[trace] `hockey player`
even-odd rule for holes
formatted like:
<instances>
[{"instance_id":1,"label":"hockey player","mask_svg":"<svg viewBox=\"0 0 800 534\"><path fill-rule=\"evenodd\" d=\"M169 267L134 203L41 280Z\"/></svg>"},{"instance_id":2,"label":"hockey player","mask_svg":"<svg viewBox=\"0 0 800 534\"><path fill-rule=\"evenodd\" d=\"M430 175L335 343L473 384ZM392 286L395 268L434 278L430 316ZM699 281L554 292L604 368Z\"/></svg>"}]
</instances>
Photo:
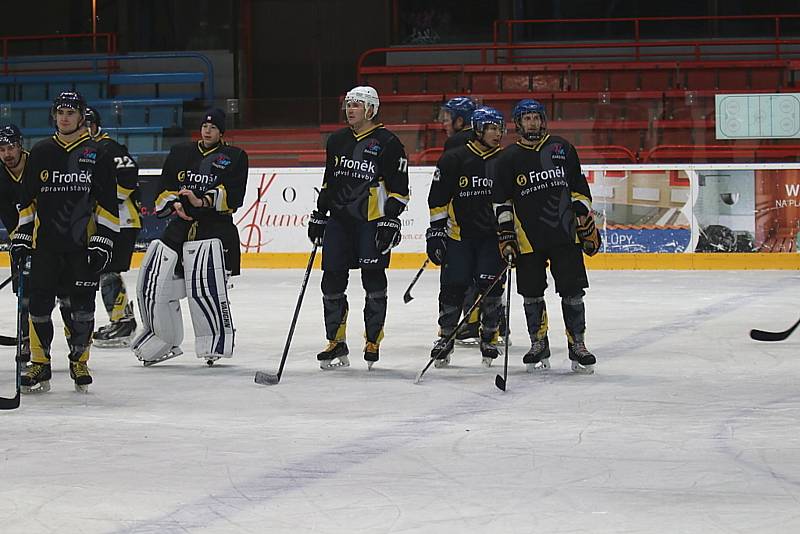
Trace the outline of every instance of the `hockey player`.
<instances>
[{"instance_id":1,"label":"hockey player","mask_svg":"<svg viewBox=\"0 0 800 534\"><path fill-rule=\"evenodd\" d=\"M100 113L90 105L86 112L86 120L91 136L106 152L113 162L119 211L120 233L114 244L113 258L107 269L100 277L100 292L111 323L94 332L94 345L98 347L112 347L127 346L136 330L136 324L132 303L128 298L126 288L121 273L129 271L137 236L141 228L140 206L138 188L138 167L125 146L118 143L102 130Z\"/></svg>"},{"instance_id":2,"label":"hockey player","mask_svg":"<svg viewBox=\"0 0 800 534\"><path fill-rule=\"evenodd\" d=\"M22 133L16 125L10 124L0 128L0 158L2 162L0 169L0 220L11 238L17 226L19 217L18 206L20 197L22 176L29 154L22 146L23 138ZM20 309L21 310L20 323L22 330L21 359L26 362L30 361L30 342L28 334L28 296L23 296ZM12 258L11 265L13 290L17 295L20 269L21 265Z\"/></svg>"},{"instance_id":3,"label":"hockey player","mask_svg":"<svg viewBox=\"0 0 800 534\"><path fill-rule=\"evenodd\" d=\"M309 239L324 249L322 264L323 275L321 285L323 296L324 320L328 345L317 357L322 369L349 366L346 325L349 306L345 292L348 284L349 270L359 268L363 287L366 293L364 310L365 338L364 358L369 368L379 359L379 345L382 339L387 305L387 281L385 271L389 264L391 248L399 244L401 227L399 217L409 201L408 163L404 147L397 137L375 120L379 107L379 98L375 88L359 85L345 94L344 105L348 126L333 133L328 140L326 148L326 167L316 210L311 214L308 230Z\"/></svg>"},{"instance_id":4,"label":"hockey player","mask_svg":"<svg viewBox=\"0 0 800 534\"><path fill-rule=\"evenodd\" d=\"M489 287L502 267L502 260L497 249L497 227L491 204L492 184L487 175L487 165L501 150L500 144L505 131L504 119L501 113L491 107L480 107L473 112L471 122L476 138L467 142L464 146L445 152L437 163L428 199L431 225L426 234L428 258L436 265L441 265L439 303L439 339L435 342L431 355L437 367L448 365L454 345L454 331L458 323L466 291L473 283L482 292ZM498 329L502 290L498 283L481 302L481 317L480 348L484 365L489 366L498 355L495 339Z\"/></svg>"},{"instance_id":5,"label":"hockey player","mask_svg":"<svg viewBox=\"0 0 800 534\"><path fill-rule=\"evenodd\" d=\"M560 295L572 369L579 373L592 374L596 358L585 346L585 309L583 298L588 282L582 253L595 254L599 247L599 238L592 219L590 191L575 148L563 138L548 134L545 107L535 100L524 99L514 107L513 116L519 138L516 144L506 148L496 161L493 177L494 181L493 199L499 228L498 236L501 254L516 262L518 293L523 296L526 319L532 346L523 359L529 372L549 368L548 321L544 298L547 264L555 281L556 292Z\"/></svg>"},{"instance_id":6,"label":"hockey player","mask_svg":"<svg viewBox=\"0 0 800 534\"><path fill-rule=\"evenodd\" d=\"M206 111L201 122L200 140L178 144L172 148L164 164L155 208L160 218L174 215L161 237L150 244L141 265L137 283L137 297L143 328L132 343L132 349L138 359L148 366L182 354L183 327L180 308L180 299L187 296L194 330L196 355L211 365L219 358L230 358L233 354L235 332L228 300L227 285L229 277L240 273L240 240L232 215L244 202L249 166L247 153L224 142L225 116L223 111L217 108Z\"/></svg>"},{"instance_id":7,"label":"hockey player","mask_svg":"<svg viewBox=\"0 0 800 534\"><path fill-rule=\"evenodd\" d=\"M439 119L443 126L448 137L444 145L444 150L446 151L463 146L470 140L474 139L474 132L472 128L471 121L472 114L476 108L475 102L470 98L463 96L459 96L450 99L441 106Z\"/></svg>"},{"instance_id":8,"label":"hockey player","mask_svg":"<svg viewBox=\"0 0 800 534\"><path fill-rule=\"evenodd\" d=\"M56 128L55 135L36 144L31 152L23 173L19 223L12 240L12 253L16 259L31 253L31 267L29 289L29 322L32 362L20 380L23 392L49 391L51 377L50 352L53 335L52 311L54 307L56 294L63 291L71 310L68 324L69 368L77 390L85 392L93 381L87 365L94 322L95 298L100 274L111 261L114 243L119 227L115 185L110 162L101 148L91 138L85 127L85 99L77 92L63 92L54 101L51 112Z\"/></svg>"}]
</instances>

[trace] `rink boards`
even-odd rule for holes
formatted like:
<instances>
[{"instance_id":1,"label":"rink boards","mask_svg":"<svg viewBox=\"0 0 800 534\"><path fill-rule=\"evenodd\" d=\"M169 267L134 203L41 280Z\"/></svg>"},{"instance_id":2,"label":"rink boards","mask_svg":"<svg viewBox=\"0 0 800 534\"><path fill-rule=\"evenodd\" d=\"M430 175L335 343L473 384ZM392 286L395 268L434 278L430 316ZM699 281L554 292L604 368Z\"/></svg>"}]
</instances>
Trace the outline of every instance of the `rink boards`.
<instances>
[{"instance_id":1,"label":"rink boards","mask_svg":"<svg viewBox=\"0 0 800 534\"><path fill-rule=\"evenodd\" d=\"M601 254L586 260L590 269L797 269L800 265L797 243L800 223L800 164L708 164L704 165L584 165L583 169L591 188L597 224L604 240ZM306 236L308 216L315 207L323 172L323 168L251 168L244 204L233 217L239 230L243 267L290 268L305 267L311 246ZM392 268L418 268L424 260L425 231L428 226L427 196L433 167L410 167L409 172L411 200L402 217L403 241L392 253ZM153 206L160 169L142 169L140 173L143 226L136 249L144 250L148 242L160 235L167 221L155 217Z\"/></svg>"}]
</instances>

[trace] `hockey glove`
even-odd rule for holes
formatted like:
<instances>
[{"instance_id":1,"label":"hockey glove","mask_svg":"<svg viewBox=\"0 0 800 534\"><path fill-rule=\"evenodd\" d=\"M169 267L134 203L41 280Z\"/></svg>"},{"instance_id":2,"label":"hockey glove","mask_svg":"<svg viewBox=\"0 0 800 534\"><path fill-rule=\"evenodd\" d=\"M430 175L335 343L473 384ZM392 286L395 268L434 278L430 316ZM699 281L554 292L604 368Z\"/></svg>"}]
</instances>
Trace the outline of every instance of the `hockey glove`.
<instances>
[{"instance_id":1,"label":"hockey glove","mask_svg":"<svg viewBox=\"0 0 800 534\"><path fill-rule=\"evenodd\" d=\"M308 236L313 245L322 246L325 230L328 220L328 216L316 210L311 213L308 223Z\"/></svg>"},{"instance_id":2,"label":"hockey glove","mask_svg":"<svg viewBox=\"0 0 800 534\"><path fill-rule=\"evenodd\" d=\"M97 274L101 273L109 264L112 258L113 245L113 241L109 238L98 235L94 235L90 237L88 245L88 262L90 271Z\"/></svg>"},{"instance_id":3,"label":"hockey glove","mask_svg":"<svg viewBox=\"0 0 800 534\"><path fill-rule=\"evenodd\" d=\"M380 254L387 254L393 248L399 244L401 240L401 224L399 218L391 218L385 217L378 220L375 238L376 248Z\"/></svg>"},{"instance_id":4,"label":"hockey glove","mask_svg":"<svg viewBox=\"0 0 800 534\"><path fill-rule=\"evenodd\" d=\"M512 267L515 263L516 258L519 253L519 247L517 241L516 231L512 228L501 226L498 232L498 242L500 254L505 261L511 263Z\"/></svg>"},{"instance_id":5,"label":"hockey glove","mask_svg":"<svg viewBox=\"0 0 800 534\"><path fill-rule=\"evenodd\" d=\"M601 237L596 227L593 216L590 212L588 215L577 216L577 235L584 253L588 256L593 256L600 250L602 243Z\"/></svg>"},{"instance_id":6,"label":"hockey glove","mask_svg":"<svg viewBox=\"0 0 800 534\"><path fill-rule=\"evenodd\" d=\"M24 264L26 258L31 254L32 248L32 235L23 233L15 233L11 241L10 248L10 252L12 259L16 265L21 266Z\"/></svg>"},{"instance_id":7,"label":"hockey glove","mask_svg":"<svg viewBox=\"0 0 800 534\"><path fill-rule=\"evenodd\" d=\"M427 228L426 235L426 253L431 262L436 265L442 265L445 258L447 243L447 238L446 229L443 227L432 227Z\"/></svg>"}]
</instances>

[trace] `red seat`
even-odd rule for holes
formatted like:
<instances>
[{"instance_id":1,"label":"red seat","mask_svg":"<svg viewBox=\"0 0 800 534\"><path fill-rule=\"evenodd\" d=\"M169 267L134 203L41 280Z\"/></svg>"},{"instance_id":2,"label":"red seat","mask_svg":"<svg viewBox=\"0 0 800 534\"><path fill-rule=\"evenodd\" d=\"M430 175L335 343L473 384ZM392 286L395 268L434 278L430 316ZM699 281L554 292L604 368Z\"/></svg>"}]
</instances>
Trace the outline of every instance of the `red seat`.
<instances>
[{"instance_id":1,"label":"red seat","mask_svg":"<svg viewBox=\"0 0 800 534\"><path fill-rule=\"evenodd\" d=\"M411 72L403 72L405 73L398 74L396 87L397 87L397 94L418 94L423 92L425 83L424 74L420 74Z\"/></svg>"},{"instance_id":2,"label":"red seat","mask_svg":"<svg viewBox=\"0 0 800 534\"><path fill-rule=\"evenodd\" d=\"M641 90L645 91L650 90L667 90L675 88L675 81L674 77L675 71L671 68L666 68L663 70L645 70L641 71L640 84Z\"/></svg>"},{"instance_id":3,"label":"red seat","mask_svg":"<svg viewBox=\"0 0 800 534\"><path fill-rule=\"evenodd\" d=\"M566 89L565 76L564 72L533 72L530 77L530 90L534 92L540 92L561 91Z\"/></svg>"},{"instance_id":4,"label":"red seat","mask_svg":"<svg viewBox=\"0 0 800 534\"><path fill-rule=\"evenodd\" d=\"M407 105L407 110L406 121L410 123L429 123L436 120L438 116L439 105L428 102L409 102Z\"/></svg>"},{"instance_id":5,"label":"red seat","mask_svg":"<svg viewBox=\"0 0 800 534\"><path fill-rule=\"evenodd\" d=\"M460 74L456 72L444 72L438 73L434 72L426 74L426 78L425 91L428 93L448 93L461 91L460 82Z\"/></svg>"},{"instance_id":6,"label":"red seat","mask_svg":"<svg viewBox=\"0 0 800 534\"><path fill-rule=\"evenodd\" d=\"M609 89L612 91L634 91L640 89L639 74L637 71L624 70L622 71L609 71Z\"/></svg>"},{"instance_id":7,"label":"red seat","mask_svg":"<svg viewBox=\"0 0 800 534\"><path fill-rule=\"evenodd\" d=\"M470 76L470 84L469 89L474 93L495 93L501 91L499 78L500 78L499 74L493 73L472 73Z\"/></svg>"},{"instance_id":8,"label":"red seat","mask_svg":"<svg viewBox=\"0 0 800 534\"><path fill-rule=\"evenodd\" d=\"M388 94L392 94L396 91L394 87L395 81L395 74L370 74L364 76L364 83L373 87L376 89L379 95Z\"/></svg>"},{"instance_id":9,"label":"red seat","mask_svg":"<svg viewBox=\"0 0 800 534\"><path fill-rule=\"evenodd\" d=\"M717 88L717 73L715 69L693 69L686 71L685 78L684 87L689 90L712 90Z\"/></svg>"},{"instance_id":10,"label":"red seat","mask_svg":"<svg viewBox=\"0 0 800 534\"><path fill-rule=\"evenodd\" d=\"M575 81L575 86L574 90L585 91L608 91L608 80L607 73L603 71L579 71L574 73Z\"/></svg>"},{"instance_id":11,"label":"red seat","mask_svg":"<svg viewBox=\"0 0 800 534\"><path fill-rule=\"evenodd\" d=\"M502 88L503 91L514 92L522 92L529 91L530 87L530 77L528 74L518 73L504 73L501 78Z\"/></svg>"},{"instance_id":12,"label":"red seat","mask_svg":"<svg viewBox=\"0 0 800 534\"><path fill-rule=\"evenodd\" d=\"M783 71L779 69L768 69L752 69L750 72L751 79L750 86L751 89L777 91L784 85L783 76Z\"/></svg>"}]
</instances>

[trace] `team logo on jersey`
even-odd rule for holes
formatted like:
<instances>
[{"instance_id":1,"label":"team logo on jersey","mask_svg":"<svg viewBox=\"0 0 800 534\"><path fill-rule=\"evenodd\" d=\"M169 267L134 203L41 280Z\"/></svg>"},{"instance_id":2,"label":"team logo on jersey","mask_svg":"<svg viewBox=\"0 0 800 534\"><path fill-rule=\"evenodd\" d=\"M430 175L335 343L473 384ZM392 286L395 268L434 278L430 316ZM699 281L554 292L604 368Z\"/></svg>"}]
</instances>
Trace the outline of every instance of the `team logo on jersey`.
<instances>
[{"instance_id":1,"label":"team logo on jersey","mask_svg":"<svg viewBox=\"0 0 800 534\"><path fill-rule=\"evenodd\" d=\"M227 155L223 154L218 154L216 158L211 162L211 165L219 169L225 169L233 162Z\"/></svg>"},{"instance_id":2,"label":"team logo on jersey","mask_svg":"<svg viewBox=\"0 0 800 534\"><path fill-rule=\"evenodd\" d=\"M566 150L563 144L558 143L551 145L552 149L551 155L551 159L555 162L562 162L566 161Z\"/></svg>"},{"instance_id":3,"label":"team logo on jersey","mask_svg":"<svg viewBox=\"0 0 800 534\"><path fill-rule=\"evenodd\" d=\"M39 176L41 181L44 182L45 182L48 180L49 176L49 172L48 170L45 170L41 171Z\"/></svg>"},{"instance_id":4,"label":"team logo on jersey","mask_svg":"<svg viewBox=\"0 0 800 534\"><path fill-rule=\"evenodd\" d=\"M86 147L88 148L84 148L78 160L79 163L90 163L95 164L97 157L97 153L95 149Z\"/></svg>"},{"instance_id":5,"label":"team logo on jersey","mask_svg":"<svg viewBox=\"0 0 800 534\"><path fill-rule=\"evenodd\" d=\"M526 185L527 181L527 177L523 174L519 174L516 178L516 183L520 186L522 187Z\"/></svg>"},{"instance_id":6,"label":"team logo on jersey","mask_svg":"<svg viewBox=\"0 0 800 534\"><path fill-rule=\"evenodd\" d=\"M178 182L183 182L185 181L186 173L185 171L179 171L177 175L177 178Z\"/></svg>"},{"instance_id":7,"label":"team logo on jersey","mask_svg":"<svg viewBox=\"0 0 800 534\"><path fill-rule=\"evenodd\" d=\"M433 174L432 179L432 181L436 182L440 181L441 173L439 168L437 167L436 167Z\"/></svg>"},{"instance_id":8,"label":"team logo on jersey","mask_svg":"<svg viewBox=\"0 0 800 534\"><path fill-rule=\"evenodd\" d=\"M461 176L459 179L459 187L464 188L468 187L469 183L469 178L466 176Z\"/></svg>"},{"instance_id":9,"label":"team logo on jersey","mask_svg":"<svg viewBox=\"0 0 800 534\"><path fill-rule=\"evenodd\" d=\"M368 143L364 149L364 153L376 156L379 154L382 148L378 140L374 139L370 139Z\"/></svg>"}]
</instances>

